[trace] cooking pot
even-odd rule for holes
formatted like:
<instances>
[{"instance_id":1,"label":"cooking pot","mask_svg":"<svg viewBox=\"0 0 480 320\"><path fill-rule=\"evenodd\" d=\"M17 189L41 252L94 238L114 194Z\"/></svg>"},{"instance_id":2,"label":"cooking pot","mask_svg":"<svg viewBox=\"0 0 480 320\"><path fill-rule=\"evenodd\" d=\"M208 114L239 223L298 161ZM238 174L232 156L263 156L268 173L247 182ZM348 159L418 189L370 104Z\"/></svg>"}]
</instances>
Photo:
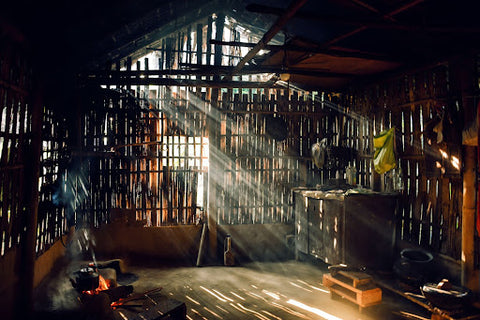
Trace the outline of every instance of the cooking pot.
<instances>
[{"instance_id":1,"label":"cooking pot","mask_svg":"<svg viewBox=\"0 0 480 320\"><path fill-rule=\"evenodd\" d=\"M470 290L466 288L450 284L447 280L444 279L438 283L428 283L422 286L421 290L426 299L433 305L441 309L452 310L458 310L463 308L468 305L471 301L472 295Z\"/></svg>"},{"instance_id":2,"label":"cooking pot","mask_svg":"<svg viewBox=\"0 0 480 320\"><path fill-rule=\"evenodd\" d=\"M401 251L400 255L400 259L396 260L393 267L393 271L399 279L407 284L415 286L417 288L427 282L432 276L433 255L425 250L408 248Z\"/></svg>"},{"instance_id":3,"label":"cooking pot","mask_svg":"<svg viewBox=\"0 0 480 320\"><path fill-rule=\"evenodd\" d=\"M88 291L97 289L99 286L99 275L94 267L86 267L74 272L72 279L71 277L70 280L73 287L79 291Z\"/></svg>"}]
</instances>

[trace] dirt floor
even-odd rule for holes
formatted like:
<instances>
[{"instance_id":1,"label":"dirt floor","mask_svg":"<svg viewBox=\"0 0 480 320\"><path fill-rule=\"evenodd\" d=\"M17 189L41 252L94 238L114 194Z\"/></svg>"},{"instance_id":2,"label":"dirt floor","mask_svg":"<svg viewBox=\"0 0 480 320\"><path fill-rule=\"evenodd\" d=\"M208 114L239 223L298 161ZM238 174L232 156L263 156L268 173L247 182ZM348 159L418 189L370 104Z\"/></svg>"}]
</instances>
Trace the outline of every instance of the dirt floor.
<instances>
[{"instance_id":1,"label":"dirt floor","mask_svg":"<svg viewBox=\"0 0 480 320\"><path fill-rule=\"evenodd\" d=\"M153 296L154 300L160 296L186 303L187 319L259 319L263 320L288 319L366 320L381 319L397 319L398 312L418 314L426 316L417 306L401 297L382 290L383 299L380 305L359 310L358 306L344 299L332 299L329 289L322 285L322 275L328 271L326 265L291 260L284 262L273 262L251 263L233 267L215 266L196 267L186 266L161 266L155 263L148 263L141 266L128 266L128 273L118 276L119 284L133 285L135 294L162 287L161 291ZM37 290L36 309L39 318L59 318L80 319L82 314L77 292L73 289L68 275L81 264L75 263L57 272ZM132 314L132 310L118 308L115 313L115 318L122 319L124 314ZM117 313L122 313L120 318Z\"/></svg>"}]
</instances>

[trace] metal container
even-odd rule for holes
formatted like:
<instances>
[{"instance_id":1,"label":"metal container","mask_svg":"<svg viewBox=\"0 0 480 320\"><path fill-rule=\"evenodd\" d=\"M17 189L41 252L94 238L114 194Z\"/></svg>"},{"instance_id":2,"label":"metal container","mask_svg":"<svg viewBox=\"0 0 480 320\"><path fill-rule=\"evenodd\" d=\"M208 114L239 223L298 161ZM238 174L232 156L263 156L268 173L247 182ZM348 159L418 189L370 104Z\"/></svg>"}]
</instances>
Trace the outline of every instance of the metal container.
<instances>
[{"instance_id":1,"label":"metal container","mask_svg":"<svg viewBox=\"0 0 480 320\"><path fill-rule=\"evenodd\" d=\"M99 286L99 275L95 269L91 267L85 267L75 272L70 280L73 287L79 291L88 291L97 289Z\"/></svg>"}]
</instances>

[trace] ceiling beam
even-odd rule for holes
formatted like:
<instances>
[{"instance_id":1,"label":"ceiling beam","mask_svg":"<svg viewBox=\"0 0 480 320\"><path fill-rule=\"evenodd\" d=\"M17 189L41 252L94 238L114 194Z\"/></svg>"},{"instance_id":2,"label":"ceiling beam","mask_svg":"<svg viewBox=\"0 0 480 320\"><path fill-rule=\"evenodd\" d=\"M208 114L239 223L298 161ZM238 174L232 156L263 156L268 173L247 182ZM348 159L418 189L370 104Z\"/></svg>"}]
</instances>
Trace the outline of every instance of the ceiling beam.
<instances>
[{"instance_id":1,"label":"ceiling beam","mask_svg":"<svg viewBox=\"0 0 480 320\"><path fill-rule=\"evenodd\" d=\"M285 25L295 14L308 0L294 0L285 11L285 13L279 16L277 20L267 32L263 35L262 39L258 42L256 46L249 51L240 61L233 70L233 74L239 72L258 52L264 48L268 43Z\"/></svg>"},{"instance_id":2,"label":"ceiling beam","mask_svg":"<svg viewBox=\"0 0 480 320\"><path fill-rule=\"evenodd\" d=\"M361 0L349 0L352 2L366 9L379 15L382 15L384 19L392 21L396 21L393 17L384 15L377 9L376 8Z\"/></svg>"},{"instance_id":3,"label":"ceiling beam","mask_svg":"<svg viewBox=\"0 0 480 320\"><path fill-rule=\"evenodd\" d=\"M352 36L365 30L369 27L363 25L347 33L345 33L330 40L321 44L320 47L326 49L330 47L334 44L342 40ZM383 16L384 19L387 19L389 17L393 18L393 16L410 8L426 0L414 0L408 3L397 9ZM298 64L309 56L305 54L297 59L293 64Z\"/></svg>"},{"instance_id":4,"label":"ceiling beam","mask_svg":"<svg viewBox=\"0 0 480 320\"><path fill-rule=\"evenodd\" d=\"M179 25L185 25L204 20L218 9L218 1L214 0L209 0L197 4L193 3L187 6L187 1L177 1L173 3L169 11L158 10L154 10L139 20L125 25L119 30L90 48L86 48L88 56L98 57L85 64L86 69L91 70L102 68L108 63L124 59L129 56L133 60L145 54L145 47L152 46L156 46L160 40L178 31Z\"/></svg>"},{"instance_id":5,"label":"ceiling beam","mask_svg":"<svg viewBox=\"0 0 480 320\"><path fill-rule=\"evenodd\" d=\"M84 78L85 83L98 85L117 86L130 86L147 85L170 86L199 87L224 88L258 88L281 87L276 81L259 82L251 81L223 81L199 80L183 79L161 78L141 78L137 77L133 78L120 78L100 76L94 76L90 75L88 78Z\"/></svg>"},{"instance_id":6,"label":"ceiling beam","mask_svg":"<svg viewBox=\"0 0 480 320\"><path fill-rule=\"evenodd\" d=\"M278 66L258 65L252 66L245 66L238 74L250 74L273 73L279 74L284 73L322 77L347 78L356 76L355 74L349 73L345 73L331 72L327 69L320 69L310 68L306 69L302 68L286 68ZM181 64L181 65L190 68L184 71L197 72L205 75L214 74L227 75L231 74L234 67L226 66L215 66L192 64Z\"/></svg>"},{"instance_id":7,"label":"ceiling beam","mask_svg":"<svg viewBox=\"0 0 480 320\"><path fill-rule=\"evenodd\" d=\"M364 25L361 26L347 33L330 40L326 42L321 46L323 47L328 47L342 40L360 32L367 29L368 27ZM406 4L397 9L392 11L388 13L383 16L384 19L392 18L396 15L409 9L425 1L426 0L413 0L413 1Z\"/></svg>"},{"instance_id":8,"label":"ceiling beam","mask_svg":"<svg viewBox=\"0 0 480 320\"><path fill-rule=\"evenodd\" d=\"M348 51L336 49L327 49L316 47L316 45L309 47L300 46L285 44L287 45L266 45L263 49L274 51L282 51L286 50L307 53L313 53L324 54L337 57L356 58L372 60L386 61L393 62L398 62L390 57L387 57L380 54L359 52L352 51ZM220 41L212 39L209 44L230 46L249 47L254 47L257 43L252 43L232 41Z\"/></svg>"},{"instance_id":9,"label":"ceiling beam","mask_svg":"<svg viewBox=\"0 0 480 320\"><path fill-rule=\"evenodd\" d=\"M162 76L195 76L199 77L203 76L220 75L232 75L233 66L217 66L194 64L181 64L185 69L159 70L119 71L109 71L80 75L85 79L105 79L115 81L119 79L123 80L128 79L128 81L136 81L133 79L141 79L142 82L149 80L156 81L162 81L161 79L168 81L177 80L183 80L185 79L159 78ZM320 69L284 68L277 66L246 66L236 75L258 74L273 73L277 74L286 73L301 75L321 77L342 78L350 78L357 75L349 73L330 72L326 69Z\"/></svg>"},{"instance_id":10,"label":"ceiling beam","mask_svg":"<svg viewBox=\"0 0 480 320\"><path fill-rule=\"evenodd\" d=\"M381 16L383 20L365 19L354 17L347 17L328 15L322 15L306 12L298 12L295 17L312 21L342 25L364 26L365 27L377 29L428 32L456 33L460 32L465 33L480 33L480 28L476 27L462 26L441 26L414 24L410 23L408 24L400 23L390 15L385 15L369 5L359 0L351 0L352 2L364 4L361 7L366 7L371 11ZM255 4L247 5L247 10L257 13L280 15L286 11L281 8Z\"/></svg>"}]
</instances>

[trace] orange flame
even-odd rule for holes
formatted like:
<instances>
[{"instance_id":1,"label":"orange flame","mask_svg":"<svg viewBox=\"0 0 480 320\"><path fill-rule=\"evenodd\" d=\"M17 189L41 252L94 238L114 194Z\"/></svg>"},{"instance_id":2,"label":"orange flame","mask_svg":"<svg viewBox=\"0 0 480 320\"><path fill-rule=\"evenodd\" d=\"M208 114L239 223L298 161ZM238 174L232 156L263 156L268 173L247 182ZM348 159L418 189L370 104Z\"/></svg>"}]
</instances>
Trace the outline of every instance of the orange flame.
<instances>
[{"instance_id":1,"label":"orange flame","mask_svg":"<svg viewBox=\"0 0 480 320\"><path fill-rule=\"evenodd\" d=\"M100 275L99 276L99 287L97 289L100 291L109 289L110 285L109 281L104 278Z\"/></svg>"},{"instance_id":2,"label":"orange flame","mask_svg":"<svg viewBox=\"0 0 480 320\"><path fill-rule=\"evenodd\" d=\"M84 291L85 294L92 295L97 294L102 291L110 288L111 282L100 275L99 276L99 285L96 289L87 291Z\"/></svg>"}]
</instances>

